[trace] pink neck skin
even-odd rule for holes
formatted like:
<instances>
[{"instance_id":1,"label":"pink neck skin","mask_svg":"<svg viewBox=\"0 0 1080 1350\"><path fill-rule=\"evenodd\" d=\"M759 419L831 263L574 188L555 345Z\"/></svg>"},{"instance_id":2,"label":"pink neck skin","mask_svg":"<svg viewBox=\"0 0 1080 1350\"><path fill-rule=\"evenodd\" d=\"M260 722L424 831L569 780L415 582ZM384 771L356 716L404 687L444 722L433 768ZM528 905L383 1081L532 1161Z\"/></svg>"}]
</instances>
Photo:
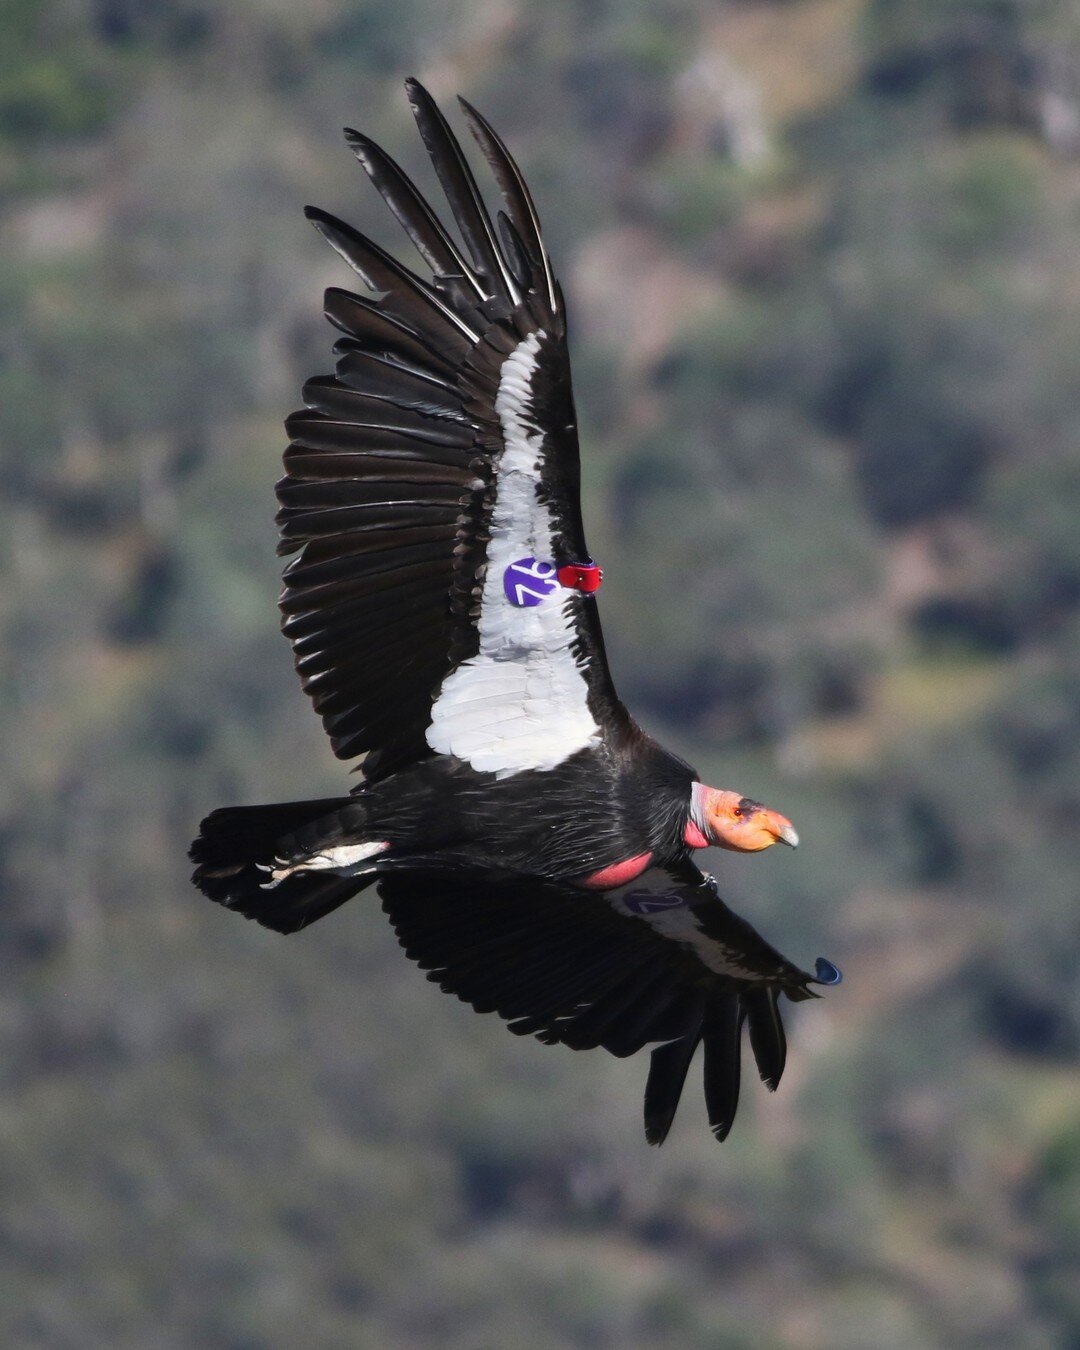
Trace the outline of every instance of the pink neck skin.
<instances>
[{"instance_id":1,"label":"pink neck skin","mask_svg":"<svg viewBox=\"0 0 1080 1350\"><path fill-rule=\"evenodd\" d=\"M633 880L646 870L653 856L651 852L645 852L595 872L575 884L585 888L597 890L610 889Z\"/></svg>"},{"instance_id":2,"label":"pink neck skin","mask_svg":"<svg viewBox=\"0 0 1080 1350\"><path fill-rule=\"evenodd\" d=\"M697 849L708 847L709 843L697 825L693 820L689 820L685 826L684 835L684 841L690 848Z\"/></svg>"}]
</instances>

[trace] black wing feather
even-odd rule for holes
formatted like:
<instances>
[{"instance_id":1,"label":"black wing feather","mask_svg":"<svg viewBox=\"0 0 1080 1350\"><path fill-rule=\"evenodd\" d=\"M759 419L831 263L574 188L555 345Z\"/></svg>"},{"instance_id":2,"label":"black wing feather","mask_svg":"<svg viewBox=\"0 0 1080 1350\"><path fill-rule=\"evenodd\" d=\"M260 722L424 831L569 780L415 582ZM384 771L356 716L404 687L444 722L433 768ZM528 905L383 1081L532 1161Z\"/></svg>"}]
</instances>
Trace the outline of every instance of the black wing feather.
<instances>
[{"instance_id":1,"label":"black wing feather","mask_svg":"<svg viewBox=\"0 0 1080 1350\"><path fill-rule=\"evenodd\" d=\"M491 293L499 295L510 309L520 300L505 262L500 253L490 217L460 145L433 99L418 81L409 78L406 88L416 121L456 221L477 268L491 288Z\"/></svg>"},{"instance_id":2,"label":"black wing feather","mask_svg":"<svg viewBox=\"0 0 1080 1350\"><path fill-rule=\"evenodd\" d=\"M439 344L382 307L380 303L337 287L331 287L324 292L324 316L345 335L335 345L335 354L355 348L383 353L404 362L414 362L429 370L454 371L459 353L456 342L450 350L444 351Z\"/></svg>"},{"instance_id":3,"label":"black wing feather","mask_svg":"<svg viewBox=\"0 0 1080 1350\"><path fill-rule=\"evenodd\" d=\"M741 1070L741 1032L744 1013L735 992L725 991L712 996L707 1006L703 1025L704 1059L704 1089L709 1123L716 1138L722 1142L729 1133L735 1117L739 1098Z\"/></svg>"},{"instance_id":4,"label":"black wing feather","mask_svg":"<svg viewBox=\"0 0 1080 1350\"><path fill-rule=\"evenodd\" d=\"M700 1040L700 1029L660 1046L652 1051L644 1101L644 1121L647 1143L659 1146L665 1141L674 1119L691 1062Z\"/></svg>"},{"instance_id":5,"label":"black wing feather","mask_svg":"<svg viewBox=\"0 0 1080 1350\"><path fill-rule=\"evenodd\" d=\"M782 1069L777 1049L782 1040L777 1001L780 990L802 997L812 977L790 963L720 901L708 879L689 863L673 869L654 869L627 886L601 894L532 877L468 869L389 872L378 881L383 905L406 952L443 988L482 1012L498 1012L514 1033L577 1049L603 1048L618 1056L630 1055L650 1043L667 1042L653 1052L645 1099L646 1137L659 1144L668 1134L695 1047L705 1041L704 1085L710 1123L717 1138L727 1137L739 1098L741 1028L747 1016L762 1075L774 1086ZM671 927L669 906L662 922L629 910L623 897L640 898L643 889L678 900L689 927ZM705 915L712 935L703 942Z\"/></svg>"},{"instance_id":6,"label":"black wing feather","mask_svg":"<svg viewBox=\"0 0 1080 1350\"><path fill-rule=\"evenodd\" d=\"M774 986L751 990L744 999L749 1025L750 1042L761 1078L770 1091L774 1091L780 1082L785 1067L787 1050L786 1037L778 1005L779 992Z\"/></svg>"},{"instance_id":7,"label":"black wing feather","mask_svg":"<svg viewBox=\"0 0 1080 1350\"><path fill-rule=\"evenodd\" d=\"M306 215L375 294L370 299L336 287L326 291L325 313L342 335L336 344L337 374L307 382L303 409L287 419L290 443L279 491L280 553L300 553L285 571L281 605L286 636L313 638L295 651L303 676L312 674L312 650L319 650L317 678L306 682L339 757L362 757L368 782L431 753L425 739L434 698L447 675L478 651L477 624L502 444L502 424L495 406L503 363L530 335L540 342L531 409L545 437L538 493L547 506L560 559L587 558L578 497L578 455L562 302L540 234L535 205L506 147L474 109L466 113L505 199L497 232L460 144L429 95L415 80L406 86L418 127L449 204L459 242L396 162L363 134L349 130L345 137L373 183L433 274L430 280L399 262L375 242L323 210L308 207ZM608 675L594 598L578 596L570 609L595 719L613 732L626 721ZM406 614L425 638L409 651L407 677L388 699L382 674L387 661L403 655L389 627ZM365 669L364 651L380 673Z\"/></svg>"},{"instance_id":8,"label":"black wing feather","mask_svg":"<svg viewBox=\"0 0 1080 1350\"><path fill-rule=\"evenodd\" d=\"M367 137L349 127L343 134L369 178L438 279L460 279L470 284L474 299L485 299L485 293L474 271L466 261L435 214L411 181L389 155Z\"/></svg>"},{"instance_id":9,"label":"black wing feather","mask_svg":"<svg viewBox=\"0 0 1080 1350\"><path fill-rule=\"evenodd\" d=\"M501 139L483 116L464 99L458 97L472 131L491 167L507 205L508 217L525 252L532 263L542 269L545 281L545 292L548 304L553 313L560 309L549 255L543 241L539 218L532 196L516 163Z\"/></svg>"},{"instance_id":10,"label":"black wing feather","mask_svg":"<svg viewBox=\"0 0 1080 1350\"><path fill-rule=\"evenodd\" d=\"M457 315L449 303L438 295L435 289L372 241L344 222L318 208L307 206L304 213L331 245L373 291L385 293L384 309L423 334L428 334L439 347L452 347L456 343L463 352L480 338L481 333Z\"/></svg>"}]
</instances>

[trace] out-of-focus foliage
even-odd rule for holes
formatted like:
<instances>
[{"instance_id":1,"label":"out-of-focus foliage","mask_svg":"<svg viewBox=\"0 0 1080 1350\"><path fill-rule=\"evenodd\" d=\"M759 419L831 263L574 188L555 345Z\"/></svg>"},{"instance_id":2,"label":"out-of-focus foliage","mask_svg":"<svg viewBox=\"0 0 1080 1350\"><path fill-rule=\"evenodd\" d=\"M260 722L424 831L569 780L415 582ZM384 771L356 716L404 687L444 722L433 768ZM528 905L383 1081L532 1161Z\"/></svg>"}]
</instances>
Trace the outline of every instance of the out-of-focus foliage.
<instances>
[{"instance_id":1,"label":"out-of-focus foliage","mask_svg":"<svg viewBox=\"0 0 1080 1350\"><path fill-rule=\"evenodd\" d=\"M1080 27L1070 0L652 0L648 3L202 0L13 1L0 15L0 437L3 443L0 802L2 1094L0 1098L0 1342L54 1348L349 1346L1049 1347L1080 1342L1080 925ZM215 805L340 791L342 777L297 689L276 627L271 482L301 379L330 366L319 289L348 281L298 213L312 200L401 245L337 134L356 123L425 176L399 81L408 72L478 103L506 135L532 181L570 299L590 541L608 571L602 610L623 694L710 779L776 803L799 823L799 855L714 862L732 901L802 964L824 950L849 976L823 1003L794 1011L788 1076L773 1100L751 1082L733 1139L715 1147L692 1089L668 1146L647 1151L638 1122L644 1066L523 1043L438 993L404 959L373 904L357 904L288 942L211 908L187 885L184 850L200 816Z\"/></svg>"}]
</instances>

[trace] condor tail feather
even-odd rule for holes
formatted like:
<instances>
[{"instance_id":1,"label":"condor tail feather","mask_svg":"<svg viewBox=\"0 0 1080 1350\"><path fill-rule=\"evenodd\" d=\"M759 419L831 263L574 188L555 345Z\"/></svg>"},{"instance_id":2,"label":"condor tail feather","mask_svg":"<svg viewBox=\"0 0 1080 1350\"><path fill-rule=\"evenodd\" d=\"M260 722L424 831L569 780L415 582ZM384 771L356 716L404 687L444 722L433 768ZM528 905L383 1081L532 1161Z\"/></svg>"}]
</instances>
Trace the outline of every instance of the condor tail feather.
<instances>
[{"instance_id":1,"label":"condor tail feather","mask_svg":"<svg viewBox=\"0 0 1080 1350\"><path fill-rule=\"evenodd\" d=\"M344 837L355 840L363 828L363 807L354 796L292 803L221 808L204 819L188 854L196 866L191 880L210 899L284 935L297 931L322 918L375 881L373 869L349 876L314 865L302 865Z\"/></svg>"}]
</instances>

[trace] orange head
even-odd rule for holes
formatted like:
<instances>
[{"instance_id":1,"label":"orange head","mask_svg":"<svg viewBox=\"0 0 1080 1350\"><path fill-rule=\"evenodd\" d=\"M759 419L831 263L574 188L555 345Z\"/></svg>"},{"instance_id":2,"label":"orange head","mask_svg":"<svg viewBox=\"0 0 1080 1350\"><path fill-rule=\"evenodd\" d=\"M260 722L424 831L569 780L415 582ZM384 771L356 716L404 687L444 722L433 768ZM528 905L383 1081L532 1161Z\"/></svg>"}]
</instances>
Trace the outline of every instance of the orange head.
<instances>
[{"instance_id":1,"label":"orange head","mask_svg":"<svg viewBox=\"0 0 1080 1350\"><path fill-rule=\"evenodd\" d=\"M779 842L795 847L798 843L798 835L787 818L757 802L736 792L709 788L695 782L692 795L691 818L708 844L735 851L759 852Z\"/></svg>"}]
</instances>

